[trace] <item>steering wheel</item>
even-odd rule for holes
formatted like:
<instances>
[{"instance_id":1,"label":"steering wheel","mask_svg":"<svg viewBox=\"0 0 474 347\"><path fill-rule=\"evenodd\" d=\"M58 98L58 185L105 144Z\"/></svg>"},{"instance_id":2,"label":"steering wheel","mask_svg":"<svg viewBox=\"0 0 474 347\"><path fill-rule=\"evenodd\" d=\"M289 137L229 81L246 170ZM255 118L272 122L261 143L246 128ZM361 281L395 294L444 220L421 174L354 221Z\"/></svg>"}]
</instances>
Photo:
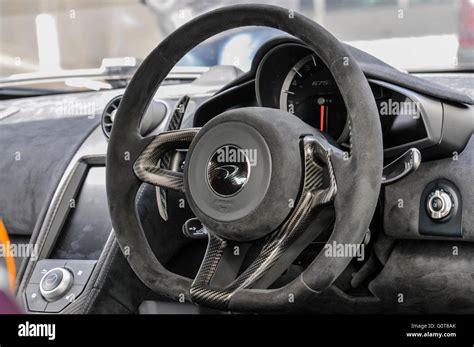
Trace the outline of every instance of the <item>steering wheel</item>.
<instances>
[{"instance_id":1,"label":"steering wheel","mask_svg":"<svg viewBox=\"0 0 474 347\"><path fill-rule=\"evenodd\" d=\"M270 287L295 259L325 228L334 228L326 243L333 245L361 245L376 207L381 184L383 151L381 129L375 101L365 76L344 45L323 28L308 18L287 9L265 5L236 5L215 10L186 23L160 43L141 64L126 90L116 116L108 147L106 185L110 214L116 237L122 250L133 270L146 285L157 293L174 299L185 298L197 304L223 310L246 312L271 312L291 309L289 302L303 303L331 286L348 265L352 257L332 257L321 251L299 276L280 288ZM347 109L350 132L350 152L342 151L317 130L294 116L279 110L260 107L239 108L224 112L201 127L161 133L156 136L142 137L139 130L141 119L156 91L171 69L190 49L210 37L226 30L243 26L265 26L280 29L298 38L309 46L329 68L339 88ZM135 203L138 189L143 182L184 193L191 210L208 230L208 247L195 280L168 271L155 256L142 230ZM183 173L169 170L160 165L160 159L170 150L189 147ZM235 256L250 250L253 256Z\"/></svg>"}]
</instances>

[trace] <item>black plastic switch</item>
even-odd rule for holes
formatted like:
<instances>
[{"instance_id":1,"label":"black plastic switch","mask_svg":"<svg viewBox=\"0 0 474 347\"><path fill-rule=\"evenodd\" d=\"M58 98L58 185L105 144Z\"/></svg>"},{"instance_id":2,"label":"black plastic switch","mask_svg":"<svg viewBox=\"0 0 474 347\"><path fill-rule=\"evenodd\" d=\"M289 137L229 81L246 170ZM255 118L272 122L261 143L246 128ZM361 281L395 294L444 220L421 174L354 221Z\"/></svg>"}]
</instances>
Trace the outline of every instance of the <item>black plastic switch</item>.
<instances>
[{"instance_id":1,"label":"black plastic switch","mask_svg":"<svg viewBox=\"0 0 474 347\"><path fill-rule=\"evenodd\" d=\"M30 311L39 312L44 312L46 307L48 303L41 295L40 293L39 284L29 284L26 289L25 292L26 299L28 308Z\"/></svg>"},{"instance_id":2,"label":"black plastic switch","mask_svg":"<svg viewBox=\"0 0 474 347\"><path fill-rule=\"evenodd\" d=\"M95 266L96 262L95 260L67 260L65 267L73 273L74 279L74 284L81 285L85 285L90 277Z\"/></svg>"},{"instance_id":3,"label":"black plastic switch","mask_svg":"<svg viewBox=\"0 0 474 347\"><path fill-rule=\"evenodd\" d=\"M203 239L208 237L208 234L206 229L202 224L197 218L192 218L188 220L183 224L183 231L184 235L190 238L197 239Z\"/></svg>"}]
</instances>

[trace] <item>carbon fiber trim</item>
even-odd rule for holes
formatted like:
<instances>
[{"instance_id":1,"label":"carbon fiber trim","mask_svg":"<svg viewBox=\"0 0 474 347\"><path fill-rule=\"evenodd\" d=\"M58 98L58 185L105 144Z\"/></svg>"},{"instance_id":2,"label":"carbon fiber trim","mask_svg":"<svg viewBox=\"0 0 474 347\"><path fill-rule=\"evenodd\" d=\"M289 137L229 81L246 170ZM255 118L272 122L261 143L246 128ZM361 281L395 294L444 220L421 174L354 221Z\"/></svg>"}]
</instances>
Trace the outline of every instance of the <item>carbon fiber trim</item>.
<instances>
[{"instance_id":1,"label":"carbon fiber trim","mask_svg":"<svg viewBox=\"0 0 474 347\"><path fill-rule=\"evenodd\" d=\"M179 100L174 109L172 116L168 125L168 131L178 130L181 126L190 98L189 96L185 95ZM163 220L168 221L167 202L167 192L164 188L156 187L157 198L157 202L158 208L159 213ZM163 156L160 163L160 167L163 169L170 169L170 165L172 152L168 150Z\"/></svg>"},{"instance_id":2,"label":"carbon fiber trim","mask_svg":"<svg viewBox=\"0 0 474 347\"><path fill-rule=\"evenodd\" d=\"M279 229L268 236L263 247L258 255L248 268L241 273L234 281L224 288L220 289L210 288L209 283L214 275L227 243L223 240L209 232L209 244L203 262L196 278L191 287L191 298L196 303L222 310L226 310L233 294L239 290L252 287L279 259L292 243L300 237L311 221L316 207L333 201L337 191L336 179L331 161L332 148L324 139L317 139L311 136L303 139L302 144L303 157L305 169L303 187L301 195L294 210ZM327 179L324 178L327 171Z\"/></svg>"},{"instance_id":3,"label":"carbon fiber trim","mask_svg":"<svg viewBox=\"0 0 474 347\"><path fill-rule=\"evenodd\" d=\"M169 150L183 147L183 145L191 143L197 133L199 132L200 128L193 128L191 129L179 130L161 133L154 138L135 162L133 167L136 175L141 181L151 184L155 186L170 189L184 193L184 188L183 173L179 172L175 172L161 167L159 162L162 158Z\"/></svg>"},{"instance_id":4,"label":"carbon fiber trim","mask_svg":"<svg viewBox=\"0 0 474 347\"><path fill-rule=\"evenodd\" d=\"M222 257L224 250L227 246L227 242L212 233L208 233L208 244L205 256L197 275L190 289L190 294L193 301L197 303L209 305L211 307L219 309L226 309L226 304L230 298L231 292L224 289L222 290L214 290L208 288L210 282Z\"/></svg>"}]
</instances>

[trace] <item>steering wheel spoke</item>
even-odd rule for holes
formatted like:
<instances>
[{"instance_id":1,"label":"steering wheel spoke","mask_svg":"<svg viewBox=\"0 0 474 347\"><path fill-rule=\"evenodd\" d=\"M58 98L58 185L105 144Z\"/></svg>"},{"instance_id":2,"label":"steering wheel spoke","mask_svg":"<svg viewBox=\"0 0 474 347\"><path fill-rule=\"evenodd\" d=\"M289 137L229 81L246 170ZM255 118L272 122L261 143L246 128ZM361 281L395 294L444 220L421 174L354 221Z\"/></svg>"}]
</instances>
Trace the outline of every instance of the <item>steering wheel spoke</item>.
<instances>
[{"instance_id":1,"label":"steering wheel spoke","mask_svg":"<svg viewBox=\"0 0 474 347\"><path fill-rule=\"evenodd\" d=\"M161 165L161 161L165 159L167 154L173 150L187 148L200 129L197 128L186 129L163 132L156 136L152 140L146 139L149 143L138 157L133 166L134 171L137 177L142 181L158 187L170 189L180 192L184 192L184 184L183 173L170 170Z\"/></svg>"},{"instance_id":2,"label":"steering wheel spoke","mask_svg":"<svg viewBox=\"0 0 474 347\"><path fill-rule=\"evenodd\" d=\"M312 194L312 207L314 208L320 205L324 205L333 201L337 193L336 174L333 164L334 158L340 158L342 154L338 148L332 145L322 136L308 136L303 139L304 157L305 169L304 188L308 193Z\"/></svg>"},{"instance_id":3,"label":"steering wheel spoke","mask_svg":"<svg viewBox=\"0 0 474 347\"><path fill-rule=\"evenodd\" d=\"M180 129L190 98L188 95L184 95L177 103L175 106L169 122L167 130L171 131ZM167 196L167 190L159 187L156 187L158 210L161 217L164 221L168 221ZM160 162L160 166L165 169L169 169L172 157L172 152L168 151L163 157Z\"/></svg>"},{"instance_id":4,"label":"steering wheel spoke","mask_svg":"<svg viewBox=\"0 0 474 347\"><path fill-rule=\"evenodd\" d=\"M225 240L208 229L209 239L206 253L199 271L191 287L191 298L197 303L220 309L225 309L233 294L239 290L253 288L268 288L291 264L301 252L305 248L323 231L333 226L333 216L332 209L324 210L324 206L328 206L334 199L337 192L337 186L331 158L336 148L329 144L323 137L308 136L303 138L301 144L304 163L304 180L301 194L291 214L277 230L260 241L262 245L259 251L247 268L242 271L229 283L219 288L212 284L213 279L223 267L228 271L224 264L235 263L235 255L231 261L225 250L236 242ZM239 247L247 245L249 243L238 243ZM239 255L241 263L243 256Z\"/></svg>"}]
</instances>

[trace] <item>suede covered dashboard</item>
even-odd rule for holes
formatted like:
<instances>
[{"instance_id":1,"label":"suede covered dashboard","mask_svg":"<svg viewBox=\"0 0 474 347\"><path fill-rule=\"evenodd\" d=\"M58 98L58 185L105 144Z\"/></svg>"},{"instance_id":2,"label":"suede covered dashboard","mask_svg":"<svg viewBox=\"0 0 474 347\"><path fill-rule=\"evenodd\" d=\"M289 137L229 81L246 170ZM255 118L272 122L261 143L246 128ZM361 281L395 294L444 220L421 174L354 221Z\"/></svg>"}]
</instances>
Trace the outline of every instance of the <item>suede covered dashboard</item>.
<instances>
[{"instance_id":1,"label":"suede covered dashboard","mask_svg":"<svg viewBox=\"0 0 474 347\"><path fill-rule=\"evenodd\" d=\"M1 175L0 186L0 216L3 220L10 235L31 235L38 218L42 209L47 207L62 176L73 155L88 135L99 125L103 108L110 99L121 92L116 90L112 92L94 93L81 93L10 100L2 102L2 106L15 108L17 112L0 121L0 171Z\"/></svg>"}]
</instances>

